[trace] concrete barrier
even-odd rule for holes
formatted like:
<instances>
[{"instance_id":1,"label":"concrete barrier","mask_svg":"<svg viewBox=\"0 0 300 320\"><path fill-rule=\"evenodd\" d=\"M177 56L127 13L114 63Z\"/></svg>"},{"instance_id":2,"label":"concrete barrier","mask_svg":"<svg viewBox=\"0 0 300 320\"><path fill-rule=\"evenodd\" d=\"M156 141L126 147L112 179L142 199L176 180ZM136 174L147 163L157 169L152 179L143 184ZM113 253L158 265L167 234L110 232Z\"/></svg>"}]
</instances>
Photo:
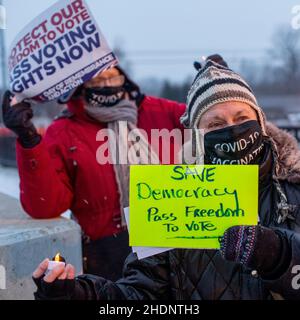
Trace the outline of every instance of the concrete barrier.
<instances>
[{"instance_id":1,"label":"concrete barrier","mask_svg":"<svg viewBox=\"0 0 300 320\"><path fill-rule=\"evenodd\" d=\"M33 299L33 294L35 287L31 278L31 274L38 264L46 257L52 258L58 252L66 258L67 262L71 263L76 267L77 273L82 273L82 262L81 239L80 227L74 221L62 218L47 220L35 220L26 215L21 208L19 201L15 199L0 193L0 300L18 300Z\"/></svg>"}]
</instances>

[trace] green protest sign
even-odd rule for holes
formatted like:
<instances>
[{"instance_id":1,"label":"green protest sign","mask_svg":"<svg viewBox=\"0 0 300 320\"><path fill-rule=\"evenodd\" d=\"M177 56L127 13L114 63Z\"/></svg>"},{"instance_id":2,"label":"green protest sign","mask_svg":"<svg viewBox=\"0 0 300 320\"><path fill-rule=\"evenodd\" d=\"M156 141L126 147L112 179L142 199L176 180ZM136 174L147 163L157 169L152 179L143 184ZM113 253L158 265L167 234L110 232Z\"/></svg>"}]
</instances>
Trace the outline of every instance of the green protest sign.
<instances>
[{"instance_id":1,"label":"green protest sign","mask_svg":"<svg viewBox=\"0 0 300 320\"><path fill-rule=\"evenodd\" d=\"M258 165L218 165L214 166L178 165L137 165L130 168L130 246L193 248L219 248L219 239L227 228L236 225L256 225L258 220Z\"/></svg>"}]
</instances>

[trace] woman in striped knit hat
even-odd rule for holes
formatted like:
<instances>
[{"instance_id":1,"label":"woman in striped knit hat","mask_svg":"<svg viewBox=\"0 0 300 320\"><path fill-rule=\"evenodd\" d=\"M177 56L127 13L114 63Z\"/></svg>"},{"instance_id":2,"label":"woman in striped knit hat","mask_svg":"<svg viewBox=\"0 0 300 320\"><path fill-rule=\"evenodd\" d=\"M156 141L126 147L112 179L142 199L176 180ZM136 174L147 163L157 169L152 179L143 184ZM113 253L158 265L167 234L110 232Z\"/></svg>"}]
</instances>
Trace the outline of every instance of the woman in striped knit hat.
<instances>
[{"instance_id":1,"label":"woman in striped knit hat","mask_svg":"<svg viewBox=\"0 0 300 320\"><path fill-rule=\"evenodd\" d=\"M204 66L199 70L188 94L187 103L187 109L181 120L185 127L193 129L193 139L185 148L193 147L197 151L193 153L194 159L198 164L206 163L215 164L245 164L258 163L264 149L263 137L267 137L265 116L248 84L236 73L229 69L224 63L219 64L209 59ZM192 154L185 150L184 154L188 156ZM190 157L185 160L191 162ZM239 125L232 128L233 125Z\"/></svg>"},{"instance_id":2,"label":"woman in striped knit hat","mask_svg":"<svg viewBox=\"0 0 300 320\"><path fill-rule=\"evenodd\" d=\"M296 267L300 265L300 153L295 139L287 133L267 123L264 114L248 84L237 74L231 70L224 64L208 60L198 73L188 94L187 110L181 119L186 128L192 128L194 133L190 146L195 147L195 163L218 164L259 164L259 226L237 226L229 228L225 233L221 243L221 250L183 249L174 249L139 261L134 253L130 254L123 269L123 278L115 283L102 278L85 275L74 278L75 270L70 264L64 268L54 270L44 278L44 272L48 265L42 262L33 275L38 288L34 296L38 299L98 299L102 300L127 299L133 300L152 299L234 300L251 299L300 299L300 292L297 288ZM66 280L53 281L59 277Z\"/></svg>"}]
</instances>

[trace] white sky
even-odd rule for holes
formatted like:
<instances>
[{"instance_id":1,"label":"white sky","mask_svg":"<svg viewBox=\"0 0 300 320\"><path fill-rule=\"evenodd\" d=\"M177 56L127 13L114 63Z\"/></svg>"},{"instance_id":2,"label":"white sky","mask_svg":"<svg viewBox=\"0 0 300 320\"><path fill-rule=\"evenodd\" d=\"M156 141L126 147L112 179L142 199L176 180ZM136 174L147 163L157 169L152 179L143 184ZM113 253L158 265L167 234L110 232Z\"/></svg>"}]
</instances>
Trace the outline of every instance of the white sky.
<instances>
[{"instance_id":1,"label":"white sky","mask_svg":"<svg viewBox=\"0 0 300 320\"><path fill-rule=\"evenodd\" d=\"M93 12L101 29L112 47L119 46L126 52L131 63L134 76L137 80L148 77L168 78L175 81L184 80L189 74L193 74L192 63L197 57L217 52L222 54L233 67L237 67L241 58L254 58L259 61L270 44L271 35L278 26L290 24L293 16L291 12L293 5L300 5L300 0L249 0L245 1L237 0L211 0L207 1L197 0L117 0L113 1L93 0L86 0ZM7 30L5 31L7 42L9 45L18 32L37 15L57 1L55 0L3 0L7 13Z\"/></svg>"}]
</instances>

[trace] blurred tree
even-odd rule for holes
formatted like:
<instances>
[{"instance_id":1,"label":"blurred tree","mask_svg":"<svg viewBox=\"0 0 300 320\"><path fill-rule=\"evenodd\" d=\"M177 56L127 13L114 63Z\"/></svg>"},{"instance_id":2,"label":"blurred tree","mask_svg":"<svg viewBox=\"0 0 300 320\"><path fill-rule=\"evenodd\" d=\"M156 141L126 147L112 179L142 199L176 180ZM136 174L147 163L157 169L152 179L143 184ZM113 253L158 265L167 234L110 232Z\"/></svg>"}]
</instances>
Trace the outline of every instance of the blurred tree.
<instances>
[{"instance_id":1,"label":"blurred tree","mask_svg":"<svg viewBox=\"0 0 300 320\"><path fill-rule=\"evenodd\" d=\"M176 84L172 83L168 80L165 80L162 86L162 88L160 94L161 97L176 101L185 103L189 88L190 88L192 81L191 79L187 79L182 83Z\"/></svg>"},{"instance_id":2,"label":"blurred tree","mask_svg":"<svg viewBox=\"0 0 300 320\"><path fill-rule=\"evenodd\" d=\"M282 26L276 29L272 37L271 47L266 53L266 58L264 62L260 64L256 61L243 59L240 68L240 72L251 85L257 94L268 94L272 95L277 94L300 94L300 33L287 26Z\"/></svg>"},{"instance_id":3,"label":"blurred tree","mask_svg":"<svg viewBox=\"0 0 300 320\"><path fill-rule=\"evenodd\" d=\"M284 26L277 29L273 36L272 43L272 47L269 51L269 66L271 63L272 66L273 85L275 85L280 92L293 93L299 93L300 73L300 33L289 26L287 27Z\"/></svg>"}]
</instances>

